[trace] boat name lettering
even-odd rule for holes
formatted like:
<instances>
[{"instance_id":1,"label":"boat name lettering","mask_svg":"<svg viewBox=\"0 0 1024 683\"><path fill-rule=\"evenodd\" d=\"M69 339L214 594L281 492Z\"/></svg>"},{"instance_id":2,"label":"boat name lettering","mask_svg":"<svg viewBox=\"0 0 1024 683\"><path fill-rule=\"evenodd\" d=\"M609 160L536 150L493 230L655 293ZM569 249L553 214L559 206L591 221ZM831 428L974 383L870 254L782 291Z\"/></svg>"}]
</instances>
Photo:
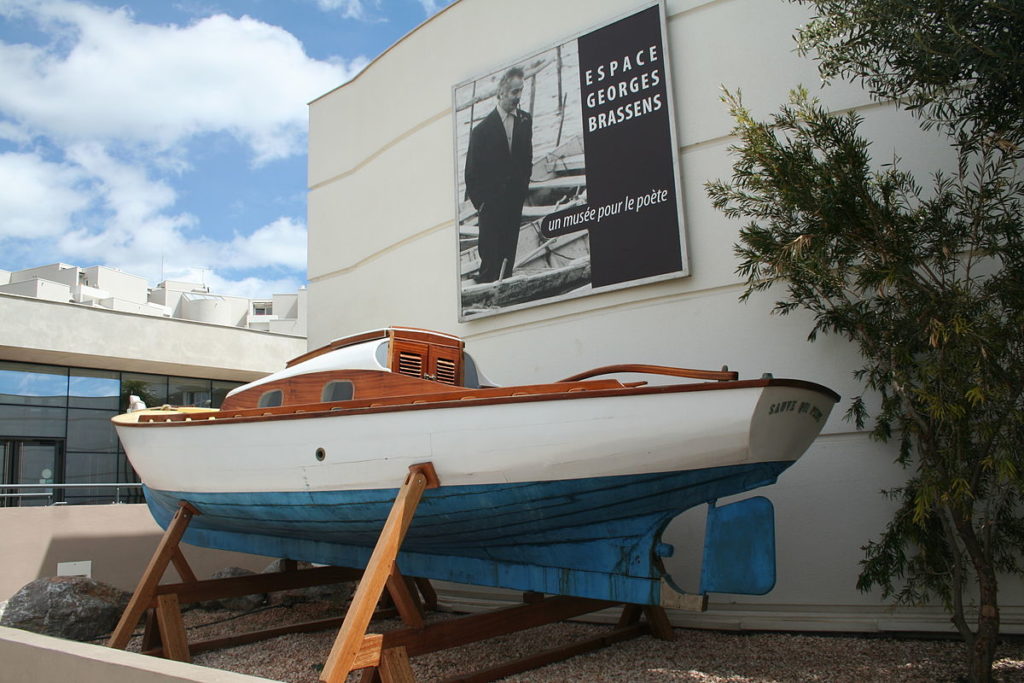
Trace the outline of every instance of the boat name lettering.
<instances>
[{"instance_id":1,"label":"boat name lettering","mask_svg":"<svg viewBox=\"0 0 1024 683\"><path fill-rule=\"evenodd\" d=\"M820 422L823 416L823 411L816 406L809 402L800 402L793 400L775 403L771 405L769 409L769 415L777 414L795 411L799 414L807 414L816 422Z\"/></svg>"}]
</instances>

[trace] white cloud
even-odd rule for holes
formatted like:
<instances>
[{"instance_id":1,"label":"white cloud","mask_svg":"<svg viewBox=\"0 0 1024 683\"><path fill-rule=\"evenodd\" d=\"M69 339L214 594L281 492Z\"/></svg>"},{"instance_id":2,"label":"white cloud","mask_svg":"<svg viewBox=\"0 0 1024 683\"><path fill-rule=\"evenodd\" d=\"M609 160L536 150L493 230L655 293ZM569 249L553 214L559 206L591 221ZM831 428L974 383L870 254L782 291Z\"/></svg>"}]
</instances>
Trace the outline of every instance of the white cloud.
<instances>
[{"instance_id":1,"label":"white cloud","mask_svg":"<svg viewBox=\"0 0 1024 683\"><path fill-rule=\"evenodd\" d=\"M214 292L254 297L295 290L303 283L306 263L306 227L300 219L282 216L254 229L240 228L219 239L200 233L198 219L180 208L175 179L183 173L199 173L187 144L201 135L228 134L247 145L256 164L305 152L306 102L346 81L367 63L367 59L316 61L306 56L300 42L285 30L248 17L210 16L186 26L139 24L128 10L110 10L67 0L0 0L0 17L31 18L49 39L45 46L0 44L0 138L24 150L0 154L0 258L24 262L22 255L45 253L40 263L60 260L84 266L104 263L147 278L152 285L164 278L206 282Z\"/></svg>"},{"instance_id":2,"label":"white cloud","mask_svg":"<svg viewBox=\"0 0 1024 683\"><path fill-rule=\"evenodd\" d=\"M84 187L85 177L81 170L73 166L49 162L35 153L2 153L0 157L0 239L13 237L36 239L54 237L68 229L73 214L87 207L90 203L90 196Z\"/></svg>"},{"instance_id":3,"label":"white cloud","mask_svg":"<svg viewBox=\"0 0 1024 683\"><path fill-rule=\"evenodd\" d=\"M318 7L323 11L333 12L339 10L343 18L352 19L362 21L386 21L386 19L378 16L373 16L367 8L367 4L371 5L374 10L379 10L381 6L381 0L360 0L317 0Z\"/></svg>"},{"instance_id":4,"label":"white cloud","mask_svg":"<svg viewBox=\"0 0 1024 683\"><path fill-rule=\"evenodd\" d=\"M251 148L256 164L303 152L308 101L350 79L367 60L360 57L347 64L319 61L307 57L299 40L283 29L248 17L210 16L187 26L138 24L127 9L109 10L62 0L39 3L7 3L0 6L0 14L30 14L54 40L46 47L0 43L0 107L27 132L51 136L66 143L81 140L117 140L167 150L193 135L210 132L229 132Z\"/></svg>"},{"instance_id":5,"label":"white cloud","mask_svg":"<svg viewBox=\"0 0 1024 683\"><path fill-rule=\"evenodd\" d=\"M439 0L419 0L419 1L423 8L425 13L428 17L434 14L443 6L447 4L447 0L437 1Z\"/></svg>"},{"instance_id":6,"label":"white cloud","mask_svg":"<svg viewBox=\"0 0 1024 683\"><path fill-rule=\"evenodd\" d=\"M74 144L66 150L67 158L82 168L84 172L97 180L97 190L112 215L108 223L111 227L127 230L146 229L155 222L160 229L178 229L192 224L195 219L186 215L168 216L163 213L172 208L177 199L176 191L165 182L151 179L143 167L122 162L111 156L103 146L97 142Z\"/></svg>"},{"instance_id":7,"label":"white cloud","mask_svg":"<svg viewBox=\"0 0 1024 683\"><path fill-rule=\"evenodd\" d=\"M143 276L154 284L163 277L183 278L180 273L203 273L233 289L254 287L259 278L244 278L244 287L223 273L238 270L269 269L304 272L306 263L306 231L304 225L290 217L282 217L247 234L237 234L228 242L191 234L196 218L186 213L174 213L177 194L166 182L148 177L143 170L115 159L96 143L83 143L69 148L68 157L76 164L77 176L91 179L102 213L99 227L79 227L65 231L58 241L61 258L77 264L103 263ZM298 282L292 276L281 281Z\"/></svg>"},{"instance_id":8,"label":"white cloud","mask_svg":"<svg viewBox=\"0 0 1024 683\"><path fill-rule=\"evenodd\" d=\"M223 278L216 271L199 275L213 293L244 297L252 299L269 298L273 294L280 294L295 293L304 283L295 278L283 278L275 279L248 277L236 280ZM202 281L193 277L187 280L198 282Z\"/></svg>"},{"instance_id":9,"label":"white cloud","mask_svg":"<svg viewBox=\"0 0 1024 683\"><path fill-rule=\"evenodd\" d=\"M152 285L166 279L205 283L214 293L257 298L276 293L295 292L303 282L303 277L293 274L305 272L305 227L294 219L283 217L246 235L238 235L230 242L219 242L205 238L191 239L180 230L170 226L160 227L161 220L157 217L132 231L111 227L98 232L76 231L67 234L59 241L63 260L78 264L103 263L146 278ZM254 271L268 274L260 277L247 274Z\"/></svg>"},{"instance_id":10,"label":"white cloud","mask_svg":"<svg viewBox=\"0 0 1024 683\"><path fill-rule=\"evenodd\" d=\"M218 262L228 267L282 267L304 271L307 263L307 238L305 226L292 218L282 217L248 235L239 235L229 244L225 245Z\"/></svg>"}]
</instances>

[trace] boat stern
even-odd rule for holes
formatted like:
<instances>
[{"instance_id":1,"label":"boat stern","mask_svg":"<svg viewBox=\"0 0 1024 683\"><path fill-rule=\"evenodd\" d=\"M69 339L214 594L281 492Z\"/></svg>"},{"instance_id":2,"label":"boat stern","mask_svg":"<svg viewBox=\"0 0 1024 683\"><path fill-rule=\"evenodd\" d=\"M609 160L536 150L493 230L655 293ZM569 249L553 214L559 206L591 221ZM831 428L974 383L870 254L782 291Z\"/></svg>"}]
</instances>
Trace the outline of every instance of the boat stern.
<instances>
[{"instance_id":1,"label":"boat stern","mask_svg":"<svg viewBox=\"0 0 1024 683\"><path fill-rule=\"evenodd\" d=\"M760 462L793 461L803 455L824 428L832 409L839 398L838 394L822 386L808 382L789 380L770 380L761 395L755 408L750 425L749 445L751 461Z\"/></svg>"}]
</instances>

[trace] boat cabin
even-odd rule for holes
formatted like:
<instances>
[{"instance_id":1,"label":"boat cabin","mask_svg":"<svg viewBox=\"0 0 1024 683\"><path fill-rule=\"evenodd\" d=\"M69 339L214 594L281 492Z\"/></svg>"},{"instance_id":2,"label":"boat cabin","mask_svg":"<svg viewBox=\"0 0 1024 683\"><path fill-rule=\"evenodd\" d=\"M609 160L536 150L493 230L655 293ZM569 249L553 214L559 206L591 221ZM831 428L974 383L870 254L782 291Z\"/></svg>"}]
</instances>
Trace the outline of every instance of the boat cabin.
<instances>
[{"instance_id":1,"label":"boat cabin","mask_svg":"<svg viewBox=\"0 0 1024 683\"><path fill-rule=\"evenodd\" d=\"M221 411L343 401L364 398L382 398L448 392L455 388L480 388L486 385L471 357L464 352L464 342L456 336L416 328L390 327L338 339L289 361L285 369L230 392L221 406Z\"/></svg>"}]
</instances>

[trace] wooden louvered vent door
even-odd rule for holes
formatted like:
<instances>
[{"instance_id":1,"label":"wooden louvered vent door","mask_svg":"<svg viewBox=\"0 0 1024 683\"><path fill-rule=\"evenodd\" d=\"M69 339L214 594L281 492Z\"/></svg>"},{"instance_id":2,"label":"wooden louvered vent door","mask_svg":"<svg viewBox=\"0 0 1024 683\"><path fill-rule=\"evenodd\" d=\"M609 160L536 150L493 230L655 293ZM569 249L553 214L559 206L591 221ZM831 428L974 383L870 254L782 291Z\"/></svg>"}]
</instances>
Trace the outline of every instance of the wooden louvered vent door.
<instances>
[{"instance_id":1,"label":"wooden louvered vent door","mask_svg":"<svg viewBox=\"0 0 1024 683\"><path fill-rule=\"evenodd\" d=\"M432 345L430 349L429 364L434 379L441 383L456 386L462 386L461 349Z\"/></svg>"},{"instance_id":2,"label":"wooden louvered vent door","mask_svg":"<svg viewBox=\"0 0 1024 683\"><path fill-rule=\"evenodd\" d=\"M397 338L392 340L391 359L391 368L393 372L413 377L428 379L454 386L461 386L462 382L461 349L417 342Z\"/></svg>"},{"instance_id":3,"label":"wooden louvered vent door","mask_svg":"<svg viewBox=\"0 0 1024 683\"><path fill-rule=\"evenodd\" d=\"M418 378L423 378L429 356L429 345L397 339L392 341L393 348L392 371L405 375Z\"/></svg>"}]
</instances>

